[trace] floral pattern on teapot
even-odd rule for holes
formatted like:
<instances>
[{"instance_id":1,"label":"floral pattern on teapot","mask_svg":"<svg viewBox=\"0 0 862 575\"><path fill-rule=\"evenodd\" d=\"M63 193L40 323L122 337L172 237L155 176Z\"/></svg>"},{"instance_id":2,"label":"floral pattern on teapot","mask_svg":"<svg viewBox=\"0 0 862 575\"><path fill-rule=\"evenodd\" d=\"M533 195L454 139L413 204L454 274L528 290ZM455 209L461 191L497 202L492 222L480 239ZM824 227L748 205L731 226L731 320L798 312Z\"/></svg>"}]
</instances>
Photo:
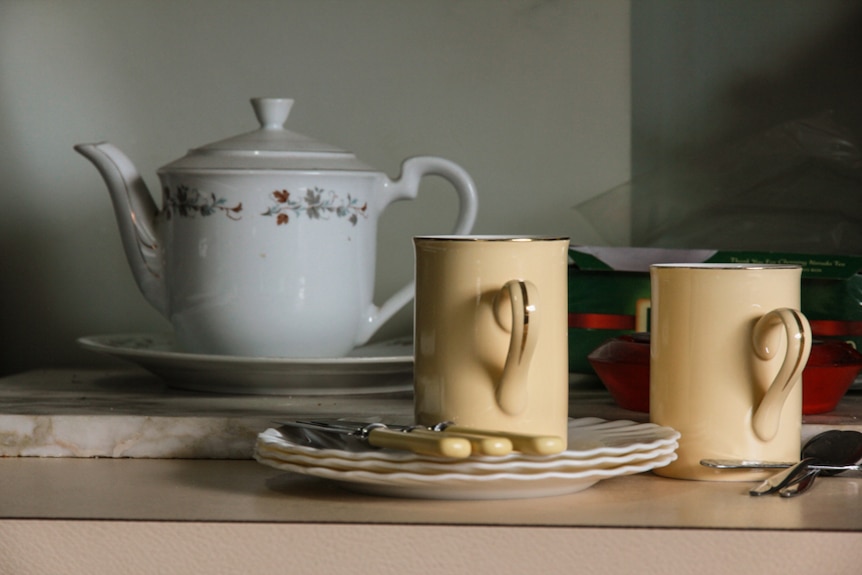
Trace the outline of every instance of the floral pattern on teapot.
<instances>
[{"instance_id":1,"label":"floral pattern on teapot","mask_svg":"<svg viewBox=\"0 0 862 575\"><path fill-rule=\"evenodd\" d=\"M164 209L167 220L176 215L183 217L194 217L198 214L205 217L212 215L220 211L233 220L241 220L242 203L229 207L225 198L218 198L213 194L202 194L195 188L184 185L178 185L174 194L169 187L164 187Z\"/></svg>"},{"instance_id":2,"label":"floral pattern on teapot","mask_svg":"<svg viewBox=\"0 0 862 575\"><path fill-rule=\"evenodd\" d=\"M327 191L317 187L306 189L306 193L298 199L293 199L289 190L277 190L271 193L271 198L274 203L260 215L269 216L275 216L277 225L287 224L290 220L289 213L300 216L304 213L310 219L327 219L332 215L341 218L347 218L350 223L355 226L358 222L359 216L366 217L367 203L360 205L357 199L348 194L346 198L340 197L336 192L331 190Z\"/></svg>"}]
</instances>

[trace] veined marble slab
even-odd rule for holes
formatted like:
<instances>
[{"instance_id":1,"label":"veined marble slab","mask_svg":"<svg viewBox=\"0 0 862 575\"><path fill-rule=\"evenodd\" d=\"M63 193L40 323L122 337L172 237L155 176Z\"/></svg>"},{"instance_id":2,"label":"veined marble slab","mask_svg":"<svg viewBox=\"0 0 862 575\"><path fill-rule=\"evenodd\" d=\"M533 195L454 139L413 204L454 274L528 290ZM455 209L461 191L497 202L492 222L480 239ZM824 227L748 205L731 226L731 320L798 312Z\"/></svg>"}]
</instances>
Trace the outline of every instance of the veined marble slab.
<instances>
[{"instance_id":1,"label":"veined marble slab","mask_svg":"<svg viewBox=\"0 0 862 575\"><path fill-rule=\"evenodd\" d=\"M228 419L217 417L176 417L129 415L10 415L0 415L0 456L150 458L208 458L241 459L249 458L254 438L259 431L267 426L267 422L248 419Z\"/></svg>"},{"instance_id":2,"label":"veined marble slab","mask_svg":"<svg viewBox=\"0 0 862 575\"><path fill-rule=\"evenodd\" d=\"M0 378L0 456L251 459L256 435L279 419L322 416L355 417L359 415L378 416L390 421L408 421L412 413L412 395L405 392L364 396L254 396L192 392L171 388L155 376L137 368L124 369L55 369L37 370Z\"/></svg>"},{"instance_id":3,"label":"veined marble slab","mask_svg":"<svg viewBox=\"0 0 862 575\"><path fill-rule=\"evenodd\" d=\"M171 388L155 376L139 368L122 369L55 369L37 370L0 378L0 457L58 457L251 459L256 436L279 419L317 417L379 418L390 423L408 423L412 421L412 394L408 392L346 396L255 396L192 392ZM619 408L596 379L575 378L570 399L570 416L647 421L649 415ZM862 391L853 389L833 413L804 417L803 438L829 428L862 429Z\"/></svg>"}]
</instances>

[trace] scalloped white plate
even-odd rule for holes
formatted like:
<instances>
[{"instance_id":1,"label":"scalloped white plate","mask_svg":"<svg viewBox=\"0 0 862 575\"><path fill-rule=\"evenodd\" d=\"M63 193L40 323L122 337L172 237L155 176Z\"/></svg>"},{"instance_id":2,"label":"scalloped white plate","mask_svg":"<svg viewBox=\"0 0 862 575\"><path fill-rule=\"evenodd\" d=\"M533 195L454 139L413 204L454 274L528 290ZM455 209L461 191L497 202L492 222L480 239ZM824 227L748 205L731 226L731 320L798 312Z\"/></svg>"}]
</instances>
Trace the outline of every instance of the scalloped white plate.
<instances>
[{"instance_id":1,"label":"scalloped white plate","mask_svg":"<svg viewBox=\"0 0 862 575\"><path fill-rule=\"evenodd\" d=\"M549 496L580 491L606 478L646 471L666 465L675 459L680 434L671 428L628 421L609 421L596 418L583 418L569 420L569 448L559 455L533 456L516 453L501 457L478 456L463 460L444 459L391 450L356 447L356 443L301 429L267 430L258 436L254 457L261 463L279 469L335 481L352 490L392 496L455 499L493 499ZM341 444L343 449L333 448Z\"/></svg>"},{"instance_id":2,"label":"scalloped white plate","mask_svg":"<svg viewBox=\"0 0 862 575\"><path fill-rule=\"evenodd\" d=\"M262 458L257 459L262 463L278 469L326 479L335 482L348 490L384 496L435 499L510 499L553 496L574 493L584 490L604 479L643 472L667 465L677 458L674 452L641 463L625 465L608 469L593 469L574 472L548 472L524 474L518 473L501 473L482 475L456 473L444 474L388 473L382 474L366 471L344 471L322 467L310 467Z\"/></svg>"},{"instance_id":3,"label":"scalloped white plate","mask_svg":"<svg viewBox=\"0 0 862 575\"><path fill-rule=\"evenodd\" d=\"M644 462L675 452L677 448L677 443L649 451L637 451L621 456L606 456L584 459L554 458L540 461L526 460L510 460L505 462L464 460L455 463L448 461L425 461L399 462L365 459L357 460L332 457L324 458L284 452L276 445L263 441L257 444L257 453L260 459L267 459L307 467L321 467L344 471L367 471L377 473L418 473L426 475L451 473L455 471L475 475L484 475L504 472L524 474L555 471L567 473L590 469L606 469L632 463Z\"/></svg>"}]
</instances>

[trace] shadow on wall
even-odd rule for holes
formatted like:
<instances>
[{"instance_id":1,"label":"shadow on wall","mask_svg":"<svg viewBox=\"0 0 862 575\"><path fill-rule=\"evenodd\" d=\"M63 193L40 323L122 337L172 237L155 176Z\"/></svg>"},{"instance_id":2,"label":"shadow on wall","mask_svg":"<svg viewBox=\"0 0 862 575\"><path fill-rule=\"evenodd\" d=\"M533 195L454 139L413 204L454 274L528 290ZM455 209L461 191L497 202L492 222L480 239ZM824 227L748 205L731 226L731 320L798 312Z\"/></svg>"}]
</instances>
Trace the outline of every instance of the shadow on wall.
<instances>
[{"instance_id":1,"label":"shadow on wall","mask_svg":"<svg viewBox=\"0 0 862 575\"><path fill-rule=\"evenodd\" d=\"M79 349L74 343L81 336L117 331L113 323L144 326L141 331L169 331L169 325L154 311L143 308L143 314L128 310L127 301L118 299L113 286L99 281L103 261L96 258L71 258L46 266L39 258L56 250L56 242L66 241L60 234L45 232L45 227L34 226L29 229L0 229L0 245L2 249L2 275L15 281L0 281L0 339L4 348L0 351L0 376L39 366L80 365L84 356L88 364L119 367L127 364ZM124 281L127 285L120 291L131 298L141 297L124 260L117 259L111 267L118 267L128 276ZM88 285L88 293L83 296L77 291L68 289L70 284ZM113 242L120 243L115 229L108 229L105 235ZM99 308L105 312L97 318L87 311ZM59 347L45 344L52 341L64 343ZM81 332L81 326L86 326L86 332Z\"/></svg>"},{"instance_id":2,"label":"shadow on wall","mask_svg":"<svg viewBox=\"0 0 862 575\"><path fill-rule=\"evenodd\" d=\"M760 131L777 124L810 116L827 111L833 112L838 122L850 130L858 140L862 137L862 35L862 4L848 3L855 13L836 19L834 27L824 30L815 38L797 46L788 46L785 66L761 74L732 79L722 97L727 103L727 117L722 123L730 127L736 126L742 136L748 126Z\"/></svg>"},{"instance_id":3,"label":"shadow on wall","mask_svg":"<svg viewBox=\"0 0 862 575\"><path fill-rule=\"evenodd\" d=\"M0 286L0 340L4 349L0 353L3 360L0 364L0 375L4 375L18 370L19 365L25 365L34 358L28 357L30 351L35 355L40 353L35 346L21 346L19 343L37 341L43 334L43 330L55 328L38 320L54 305L44 283L39 278L41 266L34 259L34 254L46 253L50 246L39 245L39 239L34 230L18 228L5 228L0 231L0 246L2 246L2 280Z\"/></svg>"},{"instance_id":4,"label":"shadow on wall","mask_svg":"<svg viewBox=\"0 0 862 575\"><path fill-rule=\"evenodd\" d=\"M859 222L843 208L856 197L862 198L862 165L852 165L862 139L862 39L862 4L841 2L803 3L651 2L633 6L633 176L630 192L633 204L632 235L634 244L670 247L779 250L839 253L862 250L859 234L845 233ZM799 223L806 223L805 238L800 237ZM661 18L663 14L674 23L670 26Z\"/></svg>"}]
</instances>

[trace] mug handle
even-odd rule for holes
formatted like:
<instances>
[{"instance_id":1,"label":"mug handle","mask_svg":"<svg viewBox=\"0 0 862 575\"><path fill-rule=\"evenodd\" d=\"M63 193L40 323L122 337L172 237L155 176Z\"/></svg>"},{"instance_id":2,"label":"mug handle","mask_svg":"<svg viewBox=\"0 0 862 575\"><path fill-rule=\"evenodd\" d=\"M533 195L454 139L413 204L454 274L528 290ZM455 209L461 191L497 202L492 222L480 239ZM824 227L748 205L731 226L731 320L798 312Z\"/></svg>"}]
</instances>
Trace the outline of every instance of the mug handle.
<instances>
[{"instance_id":1,"label":"mug handle","mask_svg":"<svg viewBox=\"0 0 862 575\"><path fill-rule=\"evenodd\" d=\"M508 351L502 375L496 386L496 401L501 410L510 415L517 415L523 412L528 403L527 377L539 334L538 328L540 319L538 290L534 284L525 280L510 280L499 290L494 299L494 314L498 324L511 334ZM510 315L506 313L508 307L511 311Z\"/></svg>"},{"instance_id":2,"label":"mug handle","mask_svg":"<svg viewBox=\"0 0 862 575\"><path fill-rule=\"evenodd\" d=\"M778 430L782 408L794 386L801 381L801 377L809 356L812 342L812 334L808 320L801 312L788 308L781 308L770 311L760 318L755 325L752 335L752 341L756 355L763 360L772 359L777 352L778 338L775 328L783 326L786 334L787 346L786 354L778 373L764 395L754 414L752 422L755 434L763 441L769 441L774 438Z\"/></svg>"},{"instance_id":3,"label":"mug handle","mask_svg":"<svg viewBox=\"0 0 862 575\"><path fill-rule=\"evenodd\" d=\"M393 201L415 199L418 194L420 180L425 176L434 175L440 176L450 182L457 192L459 200L459 211L452 233L458 235L469 234L474 224L478 208L478 198L473 180L465 170L450 160L433 156L417 156L405 160L402 164L400 176L394 180L385 180L380 196L381 200L379 207L381 211ZM363 345L387 321L397 312L413 299L415 292L415 281L410 281L392 295L379 307L373 304L367 313L363 326L358 335L355 345Z\"/></svg>"}]
</instances>

